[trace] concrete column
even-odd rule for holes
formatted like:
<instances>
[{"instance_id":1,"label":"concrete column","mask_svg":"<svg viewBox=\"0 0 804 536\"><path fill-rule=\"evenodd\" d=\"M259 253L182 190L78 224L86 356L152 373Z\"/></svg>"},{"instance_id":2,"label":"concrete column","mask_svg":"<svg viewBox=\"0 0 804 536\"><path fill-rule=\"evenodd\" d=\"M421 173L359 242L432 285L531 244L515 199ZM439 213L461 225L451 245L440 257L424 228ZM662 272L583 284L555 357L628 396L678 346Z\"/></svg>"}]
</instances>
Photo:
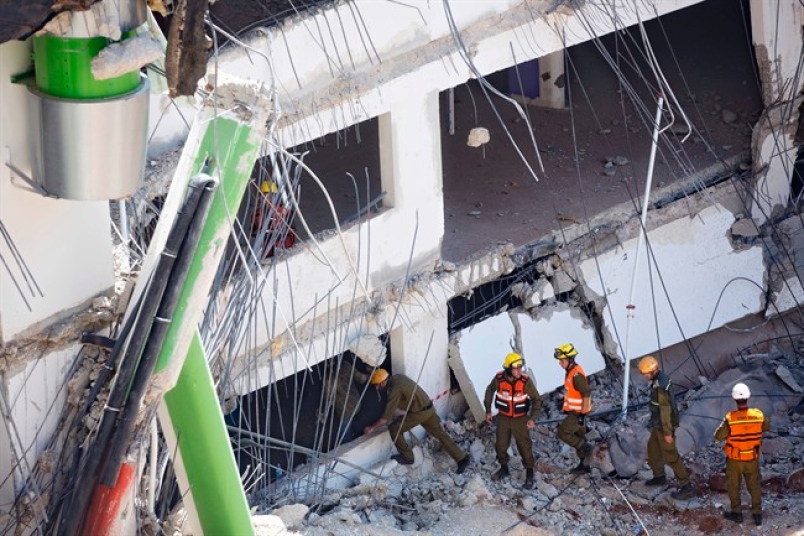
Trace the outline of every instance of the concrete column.
<instances>
[{"instance_id":1,"label":"concrete column","mask_svg":"<svg viewBox=\"0 0 804 536\"><path fill-rule=\"evenodd\" d=\"M450 387L449 367L447 362L448 340L447 318L436 311L423 311L410 325L406 323L391 331L391 344L392 368L395 373L402 373L414 380L424 389L433 400L438 413L443 415L447 408L447 397ZM409 310L402 315L409 315L411 311Z\"/></svg>"},{"instance_id":2,"label":"concrete column","mask_svg":"<svg viewBox=\"0 0 804 536\"><path fill-rule=\"evenodd\" d=\"M791 99L801 91L803 78L796 75L798 69L802 46L802 26L804 26L804 5L796 0L750 0L752 33L760 76L762 80L762 96L766 106Z\"/></svg>"},{"instance_id":3,"label":"concrete column","mask_svg":"<svg viewBox=\"0 0 804 536\"><path fill-rule=\"evenodd\" d=\"M565 91L565 54L563 49L539 58L539 97L531 101L532 104L548 108L558 109L562 109L566 107Z\"/></svg>"},{"instance_id":4,"label":"concrete column","mask_svg":"<svg viewBox=\"0 0 804 536\"><path fill-rule=\"evenodd\" d=\"M384 205L403 214L406 224L419 221L413 258L415 263L440 258L440 247L444 232L443 186L438 92L413 94L403 100L398 100L392 104L390 112L379 117L379 133L382 186L386 194Z\"/></svg>"},{"instance_id":5,"label":"concrete column","mask_svg":"<svg viewBox=\"0 0 804 536\"><path fill-rule=\"evenodd\" d=\"M798 121L801 98L769 109L754 128L752 144L753 163L756 182L754 188L752 204L752 217L761 225L772 215L774 209L779 210L787 204L790 194L790 185L798 148L794 144Z\"/></svg>"}]
</instances>

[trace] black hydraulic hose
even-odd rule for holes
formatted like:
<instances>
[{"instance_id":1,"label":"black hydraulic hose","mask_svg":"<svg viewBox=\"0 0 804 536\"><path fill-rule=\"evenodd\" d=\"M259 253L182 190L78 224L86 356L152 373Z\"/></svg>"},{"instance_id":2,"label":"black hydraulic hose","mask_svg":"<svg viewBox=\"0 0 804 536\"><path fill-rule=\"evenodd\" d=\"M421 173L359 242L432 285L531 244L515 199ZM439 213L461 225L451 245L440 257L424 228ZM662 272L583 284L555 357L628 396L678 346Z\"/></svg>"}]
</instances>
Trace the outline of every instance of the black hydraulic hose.
<instances>
[{"instance_id":1,"label":"black hydraulic hose","mask_svg":"<svg viewBox=\"0 0 804 536\"><path fill-rule=\"evenodd\" d=\"M117 422L117 414L124 404L128 394L132 378L166 287L175 257L165 252L178 250L182 239L186 234L201 196L201 188L194 188L190 192L176 218L166 241L165 250L158 259L143 296L129 340L124 342L122 336L119 342L125 345L122 360L94 441L86 453L86 463L81 469L73 494L64 514L64 521L59 524L58 536L77 536L83 522L85 512L94 490L97 474L112 433Z\"/></svg>"},{"instance_id":2,"label":"black hydraulic hose","mask_svg":"<svg viewBox=\"0 0 804 536\"><path fill-rule=\"evenodd\" d=\"M80 410L72 422L80 422L86 414L88 414L91 407L97 398L108 377L114 369L117 361L122 352L125 340L129 337L137 317L133 315L126 319L110 353L91 388ZM78 473L78 468L80 461L80 449L76 449L74 458L71 464L71 469L66 473L73 483L78 483L74 478ZM50 524L47 531L48 535L54 533L54 528L53 524L58 518L52 515L49 519ZM73 488L68 485L58 502L62 502L64 498L72 495ZM142 303L144 295L140 295L135 306L134 310L138 310Z\"/></svg>"},{"instance_id":3,"label":"black hydraulic hose","mask_svg":"<svg viewBox=\"0 0 804 536\"><path fill-rule=\"evenodd\" d=\"M115 485L123 460L134 434L134 427L153 371L156 365L181 294L185 280L192 264L193 256L197 248L216 189L216 182L206 181L197 186L202 193L192 221L179 250L166 288L132 382L130 392L120 416L111 440L104 470L101 477L101 483L111 487Z\"/></svg>"}]
</instances>

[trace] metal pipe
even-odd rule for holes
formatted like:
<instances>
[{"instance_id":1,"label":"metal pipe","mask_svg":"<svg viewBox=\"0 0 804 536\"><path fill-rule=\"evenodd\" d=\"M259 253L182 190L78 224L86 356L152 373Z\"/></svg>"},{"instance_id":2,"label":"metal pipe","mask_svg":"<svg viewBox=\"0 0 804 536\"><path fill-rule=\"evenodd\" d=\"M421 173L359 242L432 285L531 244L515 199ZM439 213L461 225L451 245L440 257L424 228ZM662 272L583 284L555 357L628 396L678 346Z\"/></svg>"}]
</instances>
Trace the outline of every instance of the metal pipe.
<instances>
[{"instance_id":1,"label":"metal pipe","mask_svg":"<svg viewBox=\"0 0 804 536\"><path fill-rule=\"evenodd\" d=\"M161 255L160 260L166 259L165 265L170 274L160 303L152 324L129 389L129 393L109 443L106 465L101 477L101 483L107 486L113 486L116 481L126 452L131 443L134 427L147 386L164 342L178 304L180 291L190 269L192 256L197 246L215 191L214 181L207 180L198 184L192 184L185 207L187 214L182 214L182 218L191 218L191 222L184 236L173 236Z\"/></svg>"},{"instance_id":2,"label":"metal pipe","mask_svg":"<svg viewBox=\"0 0 804 536\"><path fill-rule=\"evenodd\" d=\"M128 340L118 339L118 344L125 346L121 363L101 420L95 440L87 452L85 467L81 470L75 490L67 509L64 522L60 525L58 534L64 536L72 536L78 532L94 489L94 482L109 440L112 436L119 412L123 407L128 395L130 384L136 370L140 355L148 338L152 321L157 311L169 279L173 262L175 256L160 256L157 268L146 285L147 289L142 298L130 336ZM178 245L180 237L186 235L195 207L191 211L187 208L176 221L171 230L170 242ZM188 202L197 203L200 195L194 198L188 198Z\"/></svg>"},{"instance_id":3,"label":"metal pipe","mask_svg":"<svg viewBox=\"0 0 804 536\"><path fill-rule=\"evenodd\" d=\"M641 256L642 247L645 237L646 221L652 184L654 165L660 127L661 114L664 100L661 94L658 99L648 167L644 197L642 206L640 232L639 233L628 303L626 307L626 322L625 345L623 359L624 372L622 402L622 418L627 417L628 395L630 378L629 351L629 339L631 322L636 308L634 297Z\"/></svg>"}]
</instances>

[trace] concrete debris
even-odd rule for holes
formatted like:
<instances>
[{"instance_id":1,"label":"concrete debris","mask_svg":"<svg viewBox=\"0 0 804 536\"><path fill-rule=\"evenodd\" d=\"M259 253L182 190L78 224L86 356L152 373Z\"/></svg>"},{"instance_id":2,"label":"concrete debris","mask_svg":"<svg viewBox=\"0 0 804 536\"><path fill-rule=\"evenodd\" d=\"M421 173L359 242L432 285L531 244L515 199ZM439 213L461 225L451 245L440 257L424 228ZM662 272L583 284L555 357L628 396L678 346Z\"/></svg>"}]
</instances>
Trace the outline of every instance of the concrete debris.
<instances>
[{"instance_id":1,"label":"concrete debris","mask_svg":"<svg viewBox=\"0 0 804 536\"><path fill-rule=\"evenodd\" d=\"M804 377L804 366L795 361L759 362L758 369L731 369L696 390L681 407L682 426L705 429L709 439L698 443L696 452L686 459L697 495L691 500L673 500L674 476L667 467L668 486L645 486L652 473L645 462L648 410L644 405L630 411L626 422L607 417L616 412L620 397L617 382L609 370L591 376L596 416L588 421L588 437L595 437L595 448L590 458L592 474L579 477L568 472L577 463L576 454L555 439L556 419L561 416L559 393L545 393L544 413L532 434L537 462L534 489L523 489L524 467L516 449L511 449L510 477L494 482L490 475L497 469L493 428L469 420L445 423L451 435L472 457L473 462L462 476L454 474L454 463L428 435L416 448L416 466L404 467L388 461L370 471L383 476L380 480L363 473L359 484L330 498L332 509L309 513L303 526L293 527L307 535L324 536L407 534L483 534L480 527L503 512L514 512L517 517L484 533L498 533L503 528L511 528L506 534L625 534L637 524L624 500L636 509L649 532L679 536L700 533L704 520L721 523L719 510L727 503L721 444L713 443L711 431L734 404L727 391L735 381L749 381L760 405L774 424L763 445L763 483L767 525L776 527L799 526L804 522L804 513L800 509L804 472L799 466L799 454L804 448L804 419L798 413L787 414L787 403L761 395L776 393L783 388L773 372L783 365L797 381ZM698 417L704 402L716 408ZM707 533L720 533L727 527L716 524ZM400 491L394 495L383 492L390 484ZM797 400L801 397L782 397L781 401ZM760 399L769 400L767 410ZM537 527L550 527L545 533Z\"/></svg>"},{"instance_id":2,"label":"concrete debris","mask_svg":"<svg viewBox=\"0 0 804 536\"><path fill-rule=\"evenodd\" d=\"M731 233L733 237L751 238L759 236L759 230L756 223L753 219L745 218L736 221L731 228Z\"/></svg>"},{"instance_id":3,"label":"concrete debris","mask_svg":"<svg viewBox=\"0 0 804 536\"><path fill-rule=\"evenodd\" d=\"M302 504L296 504L292 505L288 505L278 508L272 512L272 515L279 517L286 527L293 528L300 527L309 511L309 507Z\"/></svg>"},{"instance_id":4,"label":"concrete debris","mask_svg":"<svg viewBox=\"0 0 804 536\"><path fill-rule=\"evenodd\" d=\"M364 334L349 343L348 349L369 366L376 367L382 364L386 357L387 352L386 348L380 339L376 335L370 334Z\"/></svg>"},{"instance_id":5,"label":"concrete debris","mask_svg":"<svg viewBox=\"0 0 804 536\"><path fill-rule=\"evenodd\" d=\"M774 372L777 377L788 387L794 391L800 393L804 392L804 389L800 386L791 373L784 365L779 365Z\"/></svg>"},{"instance_id":6,"label":"concrete debris","mask_svg":"<svg viewBox=\"0 0 804 536\"><path fill-rule=\"evenodd\" d=\"M738 119L738 114L735 112L724 108L721 112L721 118L724 123L729 124L736 122Z\"/></svg>"},{"instance_id":7,"label":"concrete debris","mask_svg":"<svg viewBox=\"0 0 804 536\"><path fill-rule=\"evenodd\" d=\"M490 135L488 129L481 127L474 127L470 132L468 136L467 143L468 147L479 147L489 142L490 140Z\"/></svg>"},{"instance_id":8,"label":"concrete debris","mask_svg":"<svg viewBox=\"0 0 804 536\"><path fill-rule=\"evenodd\" d=\"M102 49L99 53L91 62L92 75L99 80L111 79L133 71L137 71L144 66L162 57L162 48L159 42L148 33L144 33L118 43L114 43Z\"/></svg>"}]
</instances>

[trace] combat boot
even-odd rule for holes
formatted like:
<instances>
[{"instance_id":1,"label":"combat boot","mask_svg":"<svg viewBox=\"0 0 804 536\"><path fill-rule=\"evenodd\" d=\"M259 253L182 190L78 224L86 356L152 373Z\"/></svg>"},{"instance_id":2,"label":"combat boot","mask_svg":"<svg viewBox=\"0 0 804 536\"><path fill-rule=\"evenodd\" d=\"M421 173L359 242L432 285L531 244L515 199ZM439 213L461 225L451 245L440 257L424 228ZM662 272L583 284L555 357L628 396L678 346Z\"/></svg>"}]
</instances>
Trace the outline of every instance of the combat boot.
<instances>
[{"instance_id":1,"label":"combat boot","mask_svg":"<svg viewBox=\"0 0 804 536\"><path fill-rule=\"evenodd\" d=\"M687 500L691 499L694 495L694 490L691 483L687 483L680 488L675 492L671 494L672 498L680 500Z\"/></svg>"},{"instance_id":2,"label":"combat boot","mask_svg":"<svg viewBox=\"0 0 804 536\"><path fill-rule=\"evenodd\" d=\"M590 473L591 469L582 459L581 461L578 466L577 466L570 471L571 474L585 474Z\"/></svg>"},{"instance_id":3,"label":"combat boot","mask_svg":"<svg viewBox=\"0 0 804 536\"><path fill-rule=\"evenodd\" d=\"M524 483L524 488L527 489L532 489L534 484L534 471L532 468L528 468L527 470L526 468L526 475Z\"/></svg>"},{"instance_id":4,"label":"combat boot","mask_svg":"<svg viewBox=\"0 0 804 536\"><path fill-rule=\"evenodd\" d=\"M655 476L645 482L646 487L647 486L659 486L664 485L667 483L667 479L665 475L661 475L659 476Z\"/></svg>"},{"instance_id":5,"label":"combat boot","mask_svg":"<svg viewBox=\"0 0 804 536\"><path fill-rule=\"evenodd\" d=\"M510 475L508 465L506 464L501 464L500 468L492 475L492 480L500 480Z\"/></svg>"},{"instance_id":6,"label":"combat boot","mask_svg":"<svg viewBox=\"0 0 804 536\"><path fill-rule=\"evenodd\" d=\"M466 456L457 462L457 474L461 474L465 471L468 466L470 462L470 458L468 454Z\"/></svg>"},{"instance_id":7,"label":"combat boot","mask_svg":"<svg viewBox=\"0 0 804 536\"><path fill-rule=\"evenodd\" d=\"M743 519L743 515L741 512L737 512L727 511L729 512L724 512L724 518L728 520L732 521L736 523L742 523Z\"/></svg>"},{"instance_id":8,"label":"combat boot","mask_svg":"<svg viewBox=\"0 0 804 536\"><path fill-rule=\"evenodd\" d=\"M754 514L753 517L754 522L756 526L761 526L762 524L762 515L760 514Z\"/></svg>"}]
</instances>

